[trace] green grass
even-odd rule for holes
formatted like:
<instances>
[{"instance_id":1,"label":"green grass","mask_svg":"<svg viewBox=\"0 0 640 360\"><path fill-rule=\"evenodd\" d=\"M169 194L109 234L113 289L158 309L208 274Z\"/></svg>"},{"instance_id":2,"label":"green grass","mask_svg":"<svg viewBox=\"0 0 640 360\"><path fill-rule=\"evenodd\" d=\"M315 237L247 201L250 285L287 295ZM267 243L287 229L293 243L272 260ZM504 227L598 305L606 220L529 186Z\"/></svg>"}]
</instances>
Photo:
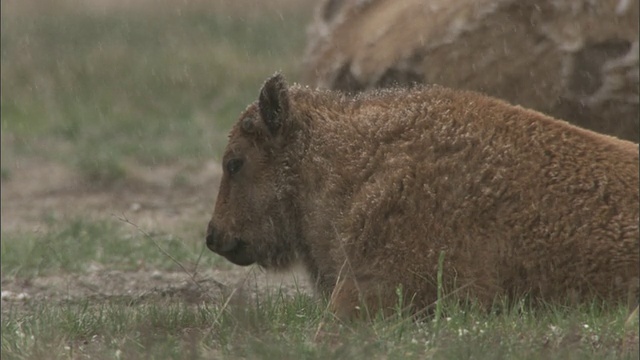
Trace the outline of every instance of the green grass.
<instances>
[{"instance_id":1,"label":"green grass","mask_svg":"<svg viewBox=\"0 0 640 360\"><path fill-rule=\"evenodd\" d=\"M76 165L85 163L85 158L101 158L105 154L114 159L132 158L143 164L154 164L182 159L212 157L212 150L220 152L225 138L214 135L226 130L245 106L256 98L260 83L276 70L283 69L294 80L304 44L304 30L309 15L265 12L265 16L246 18L186 6L179 14L170 11L147 14L138 12L77 13L63 6L43 13L12 14L8 4L2 13L1 36L2 91L1 106L2 130L20 138L22 152L39 155ZM94 177L93 169L80 165L79 169ZM51 140L60 146L51 152ZM44 136L50 141L40 142Z\"/></svg>"},{"instance_id":2,"label":"green grass","mask_svg":"<svg viewBox=\"0 0 640 360\"><path fill-rule=\"evenodd\" d=\"M372 323L341 324L325 312L323 304L303 294L286 297L276 291L256 300L234 301L189 306L179 302L149 303L133 305L114 302L102 303L71 303L60 306L45 304L35 305L29 313L8 311L2 318L2 359L27 358L32 359L85 357L106 358L188 358L325 359L368 359L373 358L396 359L463 359L635 359L638 355L637 349L628 344L638 335L637 329L625 330L626 309L614 308L605 310L588 307L577 309L552 308L542 313L525 311L505 311L499 315L466 310L450 304L445 306L447 316L442 323L428 320L414 321L405 318L376 321Z\"/></svg>"},{"instance_id":3,"label":"green grass","mask_svg":"<svg viewBox=\"0 0 640 360\"><path fill-rule=\"evenodd\" d=\"M143 229L138 230L133 226L114 218L107 220L72 219L50 220L50 224L46 230L38 233L24 233L18 232L2 233L1 250L1 267L3 276L11 275L23 277L68 273L83 273L91 263L97 263L112 269L125 270L136 270L142 261L148 267L166 270L181 270L175 261L193 266L198 262L200 266L211 268L218 264L219 258L212 256L200 256L204 246L204 234L185 240L171 234L157 233L150 233ZM163 251L171 255L174 260L165 255Z\"/></svg>"},{"instance_id":4,"label":"green grass","mask_svg":"<svg viewBox=\"0 0 640 360\"><path fill-rule=\"evenodd\" d=\"M11 177L11 172L8 168L4 167L1 167L0 170L0 179L3 181L9 180Z\"/></svg>"},{"instance_id":5,"label":"green grass","mask_svg":"<svg viewBox=\"0 0 640 360\"><path fill-rule=\"evenodd\" d=\"M99 152L92 154L80 154L75 165L84 176L85 179L92 184L99 186L105 186L112 185L126 178L127 170L121 160L112 153Z\"/></svg>"}]
</instances>

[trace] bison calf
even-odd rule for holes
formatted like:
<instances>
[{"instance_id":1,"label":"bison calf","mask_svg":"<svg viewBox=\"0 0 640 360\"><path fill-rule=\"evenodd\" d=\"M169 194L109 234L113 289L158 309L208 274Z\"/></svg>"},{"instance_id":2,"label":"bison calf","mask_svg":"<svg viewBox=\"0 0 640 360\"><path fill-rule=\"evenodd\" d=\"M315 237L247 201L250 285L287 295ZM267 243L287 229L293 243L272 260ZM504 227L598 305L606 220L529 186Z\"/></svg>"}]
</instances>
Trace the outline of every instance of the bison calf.
<instances>
[{"instance_id":1,"label":"bison calf","mask_svg":"<svg viewBox=\"0 0 640 360\"><path fill-rule=\"evenodd\" d=\"M436 276L440 269L445 293L489 305L497 298L515 299L525 295L537 301L568 302L592 300L629 301L637 298L639 263L639 169L637 144L594 133L535 112L471 92L452 90L435 86L377 91L350 97L337 92L314 90L299 86L288 86L279 73L266 81L257 100L244 111L232 129L223 160L224 172L206 239L207 247L238 265L258 264L266 269L284 269L299 261L306 267L319 292L329 298L331 308L340 317L349 318L364 310L387 313L399 304L398 288L404 305L423 310L437 300ZM441 252L445 256L442 268L437 265Z\"/></svg>"}]
</instances>

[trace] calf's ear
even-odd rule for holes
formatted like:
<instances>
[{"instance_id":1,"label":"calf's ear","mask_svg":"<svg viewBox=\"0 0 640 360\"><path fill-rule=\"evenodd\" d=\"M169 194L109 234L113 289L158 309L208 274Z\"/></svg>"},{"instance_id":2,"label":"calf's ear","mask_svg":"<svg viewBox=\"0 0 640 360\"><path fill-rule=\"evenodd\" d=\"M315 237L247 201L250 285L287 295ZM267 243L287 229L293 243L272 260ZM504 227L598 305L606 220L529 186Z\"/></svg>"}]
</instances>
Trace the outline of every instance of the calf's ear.
<instances>
[{"instance_id":1,"label":"calf's ear","mask_svg":"<svg viewBox=\"0 0 640 360\"><path fill-rule=\"evenodd\" d=\"M276 73L265 82L260 92L258 103L259 112L267 128L272 136L277 135L281 130L285 122L289 115L289 100L288 87L284 78L280 73Z\"/></svg>"}]
</instances>

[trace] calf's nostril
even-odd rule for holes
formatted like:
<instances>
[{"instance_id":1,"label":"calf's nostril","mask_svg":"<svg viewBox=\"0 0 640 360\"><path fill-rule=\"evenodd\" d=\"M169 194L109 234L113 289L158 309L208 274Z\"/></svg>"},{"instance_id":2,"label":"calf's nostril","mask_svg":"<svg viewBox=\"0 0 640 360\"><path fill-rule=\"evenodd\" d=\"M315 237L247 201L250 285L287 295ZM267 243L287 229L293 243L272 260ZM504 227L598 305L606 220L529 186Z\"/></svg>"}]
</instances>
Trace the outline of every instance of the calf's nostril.
<instances>
[{"instance_id":1,"label":"calf's nostril","mask_svg":"<svg viewBox=\"0 0 640 360\"><path fill-rule=\"evenodd\" d=\"M218 231L216 231L215 227L209 222L205 238L206 242L206 246L212 251L218 253L227 253L235 250L242 242L237 238L231 238L222 234Z\"/></svg>"},{"instance_id":2,"label":"calf's nostril","mask_svg":"<svg viewBox=\"0 0 640 360\"><path fill-rule=\"evenodd\" d=\"M239 243L238 239L233 238L235 239L229 239L218 245L219 249L218 250L223 253L225 253L230 252L234 250L238 247Z\"/></svg>"},{"instance_id":3,"label":"calf's nostril","mask_svg":"<svg viewBox=\"0 0 640 360\"><path fill-rule=\"evenodd\" d=\"M207 230L206 240L206 244L209 248L213 249L216 239L215 238L215 230L212 228L214 227L209 226Z\"/></svg>"}]
</instances>

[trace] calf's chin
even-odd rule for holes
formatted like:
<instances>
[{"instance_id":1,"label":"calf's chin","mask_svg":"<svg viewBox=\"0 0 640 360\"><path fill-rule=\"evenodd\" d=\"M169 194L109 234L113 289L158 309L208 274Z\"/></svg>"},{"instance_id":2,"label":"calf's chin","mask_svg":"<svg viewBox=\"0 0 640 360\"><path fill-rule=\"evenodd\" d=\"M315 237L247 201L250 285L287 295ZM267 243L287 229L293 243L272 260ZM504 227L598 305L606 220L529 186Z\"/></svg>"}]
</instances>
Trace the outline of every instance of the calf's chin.
<instances>
[{"instance_id":1,"label":"calf's chin","mask_svg":"<svg viewBox=\"0 0 640 360\"><path fill-rule=\"evenodd\" d=\"M243 266L248 266L256 263L255 257L248 248L245 242L239 239L236 239L236 245L232 248L226 251L217 253L226 258L229 261L236 265Z\"/></svg>"},{"instance_id":2,"label":"calf's chin","mask_svg":"<svg viewBox=\"0 0 640 360\"><path fill-rule=\"evenodd\" d=\"M251 265L256 262L255 257L245 241L237 237L231 237L220 231L210 222L207 230L206 241L206 246L212 251L224 257L231 262L237 265L244 266Z\"/></svg>"}]
</instances>

